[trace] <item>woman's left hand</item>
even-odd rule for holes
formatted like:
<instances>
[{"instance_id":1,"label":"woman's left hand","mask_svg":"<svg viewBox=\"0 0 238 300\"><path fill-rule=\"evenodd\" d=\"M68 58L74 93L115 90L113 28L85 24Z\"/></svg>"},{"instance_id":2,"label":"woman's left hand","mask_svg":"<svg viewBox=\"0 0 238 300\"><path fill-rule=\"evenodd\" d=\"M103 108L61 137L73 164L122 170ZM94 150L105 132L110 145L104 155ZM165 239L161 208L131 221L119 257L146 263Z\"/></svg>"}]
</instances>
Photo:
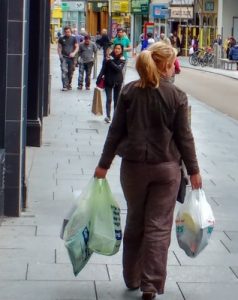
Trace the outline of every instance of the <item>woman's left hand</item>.
<instances>
[{"instance_id":1,"label":"woman's left hand","mask_svg":"<svg viewBox=\"0 0 238 300\"><path fill-rule=\"evenodd\" d=\"M200 173L196 173L198 174L190 175L190 180L192 189L198 189L202 188L202 179Z\"/></svg>"},{"instance_id":2,"label":"woman's left hand","mask_svg":"<svg viewBox=\"0 0 238 300\"><path fill-rule=\"evenodd\" d=\"M108 170L100 167L98 166L97 166L94 173L94 177L95 177L99 179L101 178L101 179L105 178Z\"/></svg>"}]
</instances>

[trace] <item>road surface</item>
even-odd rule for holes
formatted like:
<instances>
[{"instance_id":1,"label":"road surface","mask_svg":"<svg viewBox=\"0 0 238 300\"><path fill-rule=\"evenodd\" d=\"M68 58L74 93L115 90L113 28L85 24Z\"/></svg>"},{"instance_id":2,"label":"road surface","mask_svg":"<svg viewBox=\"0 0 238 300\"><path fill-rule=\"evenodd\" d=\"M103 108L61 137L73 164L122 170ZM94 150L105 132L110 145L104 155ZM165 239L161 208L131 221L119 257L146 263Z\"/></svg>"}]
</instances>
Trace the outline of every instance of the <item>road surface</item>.
<instances>
[{"instance_id":1,"label":"road surface","mask_svg":"<svg viewBox=\"0 0 238 300\"><path fill-rule=\"evenodd\" d=\"M176 85L184 91L202 102L203 102L230 116L238 121L238 80L234 79L212 73L196 70L185 68L183 68L181 73L176 76Z\"/></svg>"}]
</instances>

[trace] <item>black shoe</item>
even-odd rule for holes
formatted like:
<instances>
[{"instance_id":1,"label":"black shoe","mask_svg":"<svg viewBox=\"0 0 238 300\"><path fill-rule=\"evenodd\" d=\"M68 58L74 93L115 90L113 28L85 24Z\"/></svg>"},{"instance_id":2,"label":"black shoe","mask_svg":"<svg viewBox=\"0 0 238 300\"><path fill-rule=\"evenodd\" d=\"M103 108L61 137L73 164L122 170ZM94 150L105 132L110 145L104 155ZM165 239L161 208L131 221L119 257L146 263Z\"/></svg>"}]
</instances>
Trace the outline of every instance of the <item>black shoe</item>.
<instances>
[{"instance_id":1,"label":"black shoe","mask_svg":"<svg viewBox=\"0 0 238 300\"><path fill-rule=\"evenodd\" d=\"M156 297L156 293L152 292L143 292L142 297L143 300L151 300L155 298Z\"/></svg>"},{"instance_id":2,"label":"black shoe","mask_svg":"<svg viewBox=\"0 0 238 300\"><path fill-rule=\"evenodd\" d=\"M67 87L68 90L72 90L72 85L70 83Z\"/></svg>"}]
</instances>

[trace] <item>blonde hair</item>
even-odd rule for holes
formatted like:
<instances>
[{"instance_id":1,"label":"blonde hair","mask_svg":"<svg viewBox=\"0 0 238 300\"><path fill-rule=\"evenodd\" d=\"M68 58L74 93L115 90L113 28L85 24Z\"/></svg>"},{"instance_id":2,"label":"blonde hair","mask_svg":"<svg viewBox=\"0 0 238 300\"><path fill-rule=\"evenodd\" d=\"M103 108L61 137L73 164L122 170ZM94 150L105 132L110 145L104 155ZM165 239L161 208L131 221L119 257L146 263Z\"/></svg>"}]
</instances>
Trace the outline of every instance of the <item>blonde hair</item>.
<instances>
[{"instance_id":1,"label":"blonde hair","mask_svg":"<svg viewBox=\"0 0 238 300\"><path fill-rule=\"evenodd\" d=\"M175 48L164 42L160 41L151 45L148 49L141 52L137 58L136 63L136 69L140 77L139 81L138 86L143 88L148 87L159 87L160 79L161 75L166 74L167 69L170 68L176 58L177 52Z\"/></svg>"}]
</instances>

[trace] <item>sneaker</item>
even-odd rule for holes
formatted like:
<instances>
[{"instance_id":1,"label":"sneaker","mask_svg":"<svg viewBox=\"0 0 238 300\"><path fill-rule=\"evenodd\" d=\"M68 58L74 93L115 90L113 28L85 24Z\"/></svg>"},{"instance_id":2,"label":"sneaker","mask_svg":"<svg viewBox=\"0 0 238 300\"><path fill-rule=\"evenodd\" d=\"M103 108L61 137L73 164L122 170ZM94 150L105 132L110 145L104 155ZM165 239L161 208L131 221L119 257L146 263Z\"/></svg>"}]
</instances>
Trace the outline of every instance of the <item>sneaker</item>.
<instances>
[{"instance_id":1,"label":"sneaker","mask_svg":"<svg viewBox=\"0 0 238 300\"><path fill-rule=\"evenodd\" d=\"M90 87L88 86L87 85L86 90L90 90Z\"/></svg>"},{"instance_id":2,"label":"sneaker","mask_svg":"<svg viewBox=\"0 0 238 300\"><path fill-rule=\"evenodd\" d=\"M82 86L78 86L77 88L78 90L82 90Z\"/></svg>"},{"instance_id":3,"label":"sneaker","mask_svg":"<svg viewBox=\"0 0 238 300\"><path fill-rule=\"evenodd\" d=\"M72 85L70 83L67 87L68 90L72 90Z\"/></svg>"},{"instance_id":4,"label":"sneaker","mask_svg":"<svg viewBox=\"0 0 238 300\"><path fill-rule=\"evenodd\" d=\"M67 91L69 89L65 87L64 87L60 90L63 91Z\"/></svg>"},{"instance_id":5,"label":"sneaker","mask_svg":"<svg viewBox=\"0 0 238 300\"><path fill-rule=\"evenodd\" d=\"M104 121L107 123L110 123L111 122L111 118L109 117L105 117Z\"/></svg>"}]
</instances>

